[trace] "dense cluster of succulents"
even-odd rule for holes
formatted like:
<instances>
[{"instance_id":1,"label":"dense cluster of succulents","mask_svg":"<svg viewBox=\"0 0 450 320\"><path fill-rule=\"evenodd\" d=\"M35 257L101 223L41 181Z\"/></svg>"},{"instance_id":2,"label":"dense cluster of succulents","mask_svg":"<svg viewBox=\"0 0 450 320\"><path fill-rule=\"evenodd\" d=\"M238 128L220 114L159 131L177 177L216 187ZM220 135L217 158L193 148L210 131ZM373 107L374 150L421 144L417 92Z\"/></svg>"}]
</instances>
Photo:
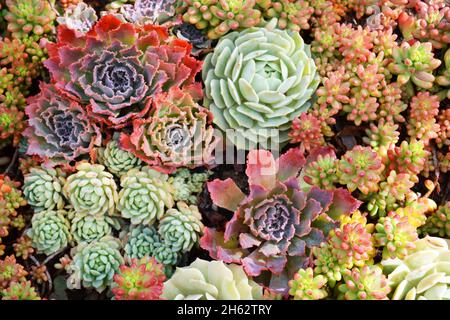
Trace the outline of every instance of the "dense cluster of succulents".
<instances>
[{"instance_id":1,"label":"dense cluster of succulents","mask_svg":"<svg viewBox=\"0 0 450 320\"><path fill-rule=\"evenodd\" d=\"M450 8L447 0L113 0L0 0L0 300L28 300L80 297L121 300L206 299L384 300L389 299L449 299L448 273L450 152Z\"/></svg>"}]
</instances>

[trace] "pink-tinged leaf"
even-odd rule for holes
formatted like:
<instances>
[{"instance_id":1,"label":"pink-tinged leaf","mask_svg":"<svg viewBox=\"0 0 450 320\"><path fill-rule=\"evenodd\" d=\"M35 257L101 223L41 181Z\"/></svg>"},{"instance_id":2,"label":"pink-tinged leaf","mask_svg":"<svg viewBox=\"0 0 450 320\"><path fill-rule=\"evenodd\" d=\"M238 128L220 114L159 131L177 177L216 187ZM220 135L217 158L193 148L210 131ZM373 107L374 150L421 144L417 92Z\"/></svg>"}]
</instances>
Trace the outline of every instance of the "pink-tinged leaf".
<instances>
[{"instance_id":1,"label":"pink-tinged leaf","mask_svg":"<svg viewBox=\"0 0 450 320\"><path fill-rule=\"evenodd\" d=\"M280 250L277 245L266 241L258 250L260 252L267 258L272 257L280 253Z\"/></svg>"},{"instance_id":2,"label":"pink-tinged leaf","mask_svg":"<svg viewBox=\"0 0 450 320\"><path fill-rule=\"evenodd\" d=\"M247 160L247 166L246 173L248 177L248 181L250 186L257 185L262 186L268 190L270 190L275 186L277 170L276 163L271 152L266 150L253 150L249 152Z\"/></svg>"},{"instance_id":3,"label":"pink-tinged leaf","mask_svg":"<svg viewBox=\"0 0 450 320\"><path fill-rule=\"evenodd\" d=\"M310 233L302 238L306 243L306 246L309 248L316 247L326 240L326 239L322 231L314 228L312 229L311 229Z\"/></svg>"},{"instance_id":4,"label":"pink-tinged leaf","mask_svg":"<svg viewBox=\"0 0 450 320\"><path fill-rule=\"evenodd\" d=\"M239 236L239 242L242 248L245 249L251 248L257 246L261 245L261 241L256 238L252 235L248 233L241 233Z\"/></svg>"},{"instance_id":5,"label":"pink-tinged leaf","mask_svg":"<svg viewBox=\"0 0 450 320\"><path fill-rule=\"evenodd\" d=\"M288 254L291 256L304 256L306 251L306 245L305 241L302 240L297 237L294 237L290 242L290 244L288 248Z\"/></svg>"},{"instance_id":6,"label":"pink-tinged leaf","mask_svg":"<svg viewBox=\"0 0 450 320\"><path fill-rule=\"evenodd\" d=\"M319 147L312 150L306 159L306 164L312 163L313 162L318 160L319 155L323 157L327 155L329 155L334 158L336 158L336 155L333 147L327 146L325 147Z\"/></svg>"},{"instance_id":7,"label":"pink-tinged leaf","mask_svg":"<svg viewBox=\"0 0 450 320\"><path fill-rule=\"evenodd\" d=\"M259 276L263 271L267 270L266 261L266 259L259 257L258 251L254 251L252 254L242 259L242 264L245 272L250 276Z\"/></svg>"},{"instance_id":8,"label":"pink-tinged leaf","mask_svg":"<svg viewBox=\"0 0 450 320\"><path fill-rule=\"evenodd\" d=\"M227 209L231 211L235 211L238 207L241 202L245 199L245 195L239 188L232 179L229 178L225 180L214 179L216 180L207 183L207 186L214 204L220 207Z\"/></svg>"},{"instance_id":9,"label":"pink-tinged leaf","mask_svg":"<svg viewBox=\"0 0 450 320\"><path fill-rule=\"evenodd\" d=\"M292 148L278 158L276 162L278 170L277 177L279 181L284 181L292 177L296 177L300 171L303 166L305 165L306 161L302 151L298 148Z\"/></svg>"},{"instance_id":10,"label":"pink-tinged leaf","mask_svg":"<svg viewBox=\"0 0 450 320\"><path fill-rule=\"evenodd\" d=\"M334 190L334 194L333 201L327 212L328 216L329 216L334 220L338 220L340 216L345 215L349 215L359 208L361 206L362 202L353 197L349 191L340 187L339 189Z\"/></svg>"},{"instance_id":11,"label":"pink-tinged leaf","mask_svg":"<svg viewBox=\"0 0 450 320\"><path fill-rule=\"evenodd\" d=\"M238 247L239 245L238 241L234 239L225 243L224 238L224 234L215 230L211 228L205 228L204 233L199 242L201 247L209 252L210 257L216 260L222 260L228 263L238 263L243 255L243 251Z\"/></svg>"},{"instance_id":12,"label":"pink-tinged leaf","mask_svg":"<svg viewBox=\"0 0 450 320\"><path fill-rule=\"evenodd\" d=\"M287 262L287 257L285 256L278 256L270 258L267 262L267 267L272 273L276 275L282 273L284 269Z\"/></svg>"},{"instance_id":13,"label":"pink-tinged leaf","mask_svg":"<svg viewBox=\"0 0 450 320\"><path fill-rule=\"evenodd\" d=\"M323 211L329 210L328 209L331 204L332 204L334 192L329 190L323 190L315 186L313 186L309 192L308 195L308 199L313 199L320 203L321 206Z\"/></svg>"},{"instance_id":14,"label":"pink-tinged leaf","mask_svg":"<svg viewBox=\"0 0 450 320\"><path fill-rule=\"evenodd\" d=\"M245 254L240 248L230 249L219 247L217 250L218 260L222 260L226 263L235 263L240 264L242 258Z\"/></svg>"}]
</instances>

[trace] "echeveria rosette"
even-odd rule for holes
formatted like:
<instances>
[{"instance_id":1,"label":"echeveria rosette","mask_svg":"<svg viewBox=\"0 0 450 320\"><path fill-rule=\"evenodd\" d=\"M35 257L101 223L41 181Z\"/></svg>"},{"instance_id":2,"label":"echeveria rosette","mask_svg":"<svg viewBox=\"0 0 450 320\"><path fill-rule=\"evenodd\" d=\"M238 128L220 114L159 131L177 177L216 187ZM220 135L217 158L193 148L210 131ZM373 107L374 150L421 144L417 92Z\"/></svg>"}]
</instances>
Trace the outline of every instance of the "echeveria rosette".
<instances>
[{"instance_id":1,"label":"echeveria rosette","mask_svg":"<svg viewBox=\"0 0 450 320\"><path fill-rule=\"evenodd\" d=\"M31 223L31 229L27 230L27 234L32 240L32 245L39 253L43 253L47 255L50 255L63 249L68 245L72 238L70 231L70 224L66 217L68 212L61 210L56 211L48 210L47 211L43 211L34 214Z\"/></svg>"},{"instance_id":2,"label":"echeveria rosette","mask_svg":"<svg viewBox=\"0 0 450 320\"><path fill-rule=\"evenodd\" d=\"M113 15L105 15L97 22L91 31L78 38L76 32L63 25L58 26L58 43L48 45L49 58L45 63L57 87L65 91L81 103L88 105L88 112L95 120L117 128L122 127L130 123L133 119L142 117L147 113L151 105L149 97L173 86L184 88L193 84L195 75L201 69L201 62L190 56L191 46L185 41L170 37L167 28L150 24L140 27L122 21Z\"/></svg>"},{"instance_id":3,"label":"echeveria rosette","mask_svg":"<svg viewBox=\"0 0 450 320\"><path fill-rule=\"evenodd\" d=\"M24 132L24 135L27 139L28 144L27 155L37 155L42 158L50 158L53 160L63 160L72 161L83 155L89 154L93 147L100 144L101 140L101 135L99 129L89 121L85 108L58 90L54 85L41 83L39 94L28 99L28 104L25 110L26 114L29 118L28 122L29 126Z\"/></svg>"},{"instance_id":4,"label":"echeveria rosette","mask_svg":"<svg viewBox=\"0 0 450 320\"><path fill-rule=\"evenodd\" d=\"M87 213L75 213L70 222L71 226L71 233L76 243L80 243L84 242L89 243L96 240L100 239L111 234L113 227L115 224L112 218L104 215L91 215Z\"/></svg>"},{"instance_id":5,"label":"echeveria rosette","mask_svg":"<svg viewBox=\"0 0 450 320\"><path fill-rule=\"evenodd\" d=\"M30 204L36 212L44 210L63 209L65 202L62 192L62 188L65 182L65 179L63 174L52 168L47 168L40 166L42 167L35 167L31 168L29 173L24 176L23 192L28 204Z\"/></svg>"},{"instance_id":6,"label":"echeveria rosette","mask_svg":"<svg viewBox=\"0 0 450 320\"><path fill-rule=\"evenodd\" d=\"M388 283L392 290L392 294L390 298L393 300L448 300L450 296L450 286L448 281L450 274L449 263L450 265L450 254L448 246L448 240L441 238L427 236L414 242L415 248L403 259L391 259L382 261L383 269L388 278Z\"/></svg>"},{"instance_id":7,"label":"echeveria rosette","mask_svg":"<svg viewBox=\"0 0 450 320\"><path fill-rule=\"evenodd\" d=\"M205 103L214 115L214 122L221 130L226 132L229 139L241 149L252 149L258 142L264 145L270 143L271 139L279 139L280 144L289 141L288 134L293 120L310 107L309 100L319 84L319 80L314 62L311 56L309 46L305 44L299 33L275 29L276 19L262 28L256 27L247 29L241 32L233 32L221 38L213 53L209 54L206 58L202 73L206 88L206 94Z\"/></svg>"},{"instance_id":8,"label":"echeveria rosette","mask_svg":"<svg viewBox=\"0 0 450 320\"><path fill-rule=\"evenodd\" d=\"M82 163L75 167L77 171L68 177L62 191L76 212L87 213L92 215L101 214L105 214L114 215L116 206L118 199L117 186L112 174L106 171L104 166L96 164Z\"/></svg>"},{"instance_id":9,"label":"echeveria rosette","mask_svg":"<svg viewBox=\"0 0 450 320\"><path fill-rule=\"evenodd\" d=\"M168 181L168 175L157 172L149 167L144 167L141 169L132 169L126 174L121 177L121 189L119 193L119 199L117 207L123 218L131 219L131 224L136 225L140 224L151 225L156 221L162 218L165 213L166 208L169 209L173 207L174 203L172 195L172 189Z\"/></svg>"},{"instance_id":10,"label":"echeveria rosette","mask_svg":"<svg viewBox=\"0 0 450 320\"><path fill-rule=\"evenodd\" d=\"M172 173L179 167L188 167L193 168L205 165L212 165L214 159L213 150L219 141L214 135L214 129L212 125L212 115L207 109L202 107L195 102L195 98L201 93L201 87L193 86L194 91L173 87L166 93L156 95L153 99L153 106L147 119L138 119L133 122L133 131L131 135L121 134L120 141L120 146L124 149L131 152L137 157L159 171L166 173Z\"/></svg>"},{"instance_id":11,"label":"echeveria rosette","mask_svg":"<svg viewBox=\"0 0 450 320\"><path fill-rule=\"evenodd\" d=\"M114 174L119 177L127 173L131 169L140 168L142 161L131 153L125 150L121 149L116 138L114 138L107 143L105 148L98 148L98 158L99 162L108 168L108 171Z\"/></svg>"},{"instance_id":12,"label":"echeveria rosette","mask_svg":"<svg viewBox=\"0 0 450 320\"><path fill-rule=\"evenodd\" d=\"M263 292L263 288L248 277L241 266L234 264L226 264L222 261L206 261L198 258L187 267L177 268L173 276L164 283L162 298L170 300L257 300L262 299Z\"/></svg>"},{"instance_id":13,"label":"echeveria rosette","mask_svg":"<svg viewBox=\"0 0 450 320\"><path fill-rule=\"evenodd\" d=\"M161 241L160 237L155 227L148 227L141 225L132 227L128 233L125 237L123 241L125 243L124 248L125 254L125 258L128 260L135 259L140 259L146 256L153 256L155 249Z\"/></svg>"},{"instance_id":14,"label":"echeveria rosette","mask_svg":"<svg viewBox=\"0 0 450 320\"><path fill-rule=\"evenodd\" d=\"M135 0L134 5L128 4L124 4L120 6L120 13L124 19L134 24L138 24L143 25L150 23L163 24L169 18L173 16L175 12L174 7L176 0Z\"/></svg>"},{"instance_id":15,"label":"echeveria rosette","mask_svg":"<svg viewBox=\"0 0 450 320\"><path fill-rule=\"evenodd\" d=\"M104 291L113 281L114 276L119 270L119 266L123 264L124 260L120 252L121 245L119 240L109 236L89 243L84 242L72 249L73 260L67 268L70 275L67 281L67 287L70 289L80 289L81 285L86 288L93 288L99 292Z\"/></svg>"},{"instance_id":16,"label":"echeveria rosette","mask_svg":"<svg viewBox=\"0 0 450 320\"><path fill-rule=\"evenodd\" d=\"M344 214L349 214L359 207L360 202L353 198L348 191L341 189L329 191L314 187L307 193L300 191L297 174L306 162L300 149L291 149L276 160L270 152L261 150L253 150L249 152L246 173L249 181L250 193L247 197L231 179L208 182L208 188L214 204L234 212L233 218L226 224L224 233L210 228L205 228L204 235L200 241L201 247L209 251L211 257L225 262L242 264L246 273L274 291L287 294L289 281L299 269L304 268L312 263L310 256L311 249L324 242L328 233L338 225L337 218Z\"/></svg>"},{"instance_id":17,"label":"echeveria rosette","mask_svg":"<svg viewBox=\"0 0 450 320\"><path fill-rule=\"evenodd\" d=\"M190 251L200 238L204 227L201 221L201 215L197 207L193 205L189 206L184 202L177 202L177 208L173 208L168 210L160 221L158 231L163 241L175 251L184 252Z\"/></svg>"},{"instance_id":18,"label":"echeveria rosette","mask_svg":"<svg viewBox=\"0 0 450 320\"><path fill-rule=\"evenodd\" d=\"M98 18L96 14L95 9L83 2L79 2L75 5L70 5L64 12L63 16L57 18L57 23L66 25L70 29L74 31L77 35L81 36L89 32L96 22L97 22Z\"/></svg>"}]
</instances>

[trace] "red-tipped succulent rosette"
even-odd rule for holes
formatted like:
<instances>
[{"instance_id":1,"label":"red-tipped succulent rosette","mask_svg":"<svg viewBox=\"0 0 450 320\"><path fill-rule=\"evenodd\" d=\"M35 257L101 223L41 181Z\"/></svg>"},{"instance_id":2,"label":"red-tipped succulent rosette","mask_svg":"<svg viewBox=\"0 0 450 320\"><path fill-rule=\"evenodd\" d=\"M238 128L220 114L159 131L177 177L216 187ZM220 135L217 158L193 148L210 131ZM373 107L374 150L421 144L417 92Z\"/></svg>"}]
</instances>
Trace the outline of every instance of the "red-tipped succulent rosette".
<instances>
[{"instance_id":1,"label":"red-tipped succulent rosette","mask_svg":"<svg viewBox=\"0 0 450 320\"><path fill-rule=\"evenodd\" d=\"M209 228L205 228L204 235L200 242L202 248L208 250L212 258L226 262L242 264L246 273L262 284L279 293L286 293L289 288L288 282L300 268L305 268L311 265L311 249L326 240L329 231L338 225L337 218L344 214L349 214L360 206L360 202L352 197L350 193L343 189L328 191L314 187L307 193L300 190L297 176L306 161L300 149L292 148L276 160L268 150L253 150L249 152L246 172L249 183L250 194L246 196L230 178L223 181L217 179L207 184L214 204L234 212L233 218L226 224L224 232Z\"/></svg>"}]
</instances>

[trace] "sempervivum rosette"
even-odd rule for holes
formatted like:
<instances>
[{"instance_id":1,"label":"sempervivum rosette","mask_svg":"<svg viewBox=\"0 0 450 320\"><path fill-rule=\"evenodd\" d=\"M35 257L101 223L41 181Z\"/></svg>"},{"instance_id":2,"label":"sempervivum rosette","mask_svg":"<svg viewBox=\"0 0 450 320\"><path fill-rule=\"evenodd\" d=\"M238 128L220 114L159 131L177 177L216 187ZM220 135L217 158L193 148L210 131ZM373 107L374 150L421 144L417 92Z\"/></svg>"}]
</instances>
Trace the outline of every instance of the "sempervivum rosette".
<instances>
[{"instance_id":1,"label":"sempervivum rosette","mask_svg":"<svg viewBox=\"0 0 450 320\"><path fill-rule=\"evenodd\" d=\"M66 91L83 104L87 104L90 115L98 121L117 127L125 125L134 118L143 116L148 110L150 106L148 97L163 90L167 90L172 86L182 87L192 85L195 75L201 67L201 63L190 56L191 46L185 41L170 37L167 28L148 24L142 27L123 22L113 15L106 15L100 19L90 31L78 38L76 32L63 25L58 27L58 43L48 45L50 59L45 62L57 87Z\"/></svg>"},{"instance_id":2,"label":"sempervivum rosette","mask_svg":"<svg viewBox=\"0 0 450 320\"><path fill-rule=\"evenodd\" d=\"M316 73L316 67L310 53L309 45L305 45L299 33L275 29L273 21L262 28L250 28L240 32L233 32L221 38L213 53L207 56L203 70L203 77L206 87L206 103L214 115L214 121L222 130L235 129L234 133L227 131L227 137L231 140L240 148L252 149L252 144L259 143L268 143L279 135L280 142L285 142L289 140L288 133L293 119L297 117L310 107L309 100L317 87L319 79Z\"/></svg>"},{"instance_id":3,"label":"sempervivum rosette","mask_svg":"<svg viewBox=\"0 0 450 320\"><path fill-rule=\"evenodd\" d=\"M70 161L82 155L89 153L94 144L100 144L101 135L97 127L91 124L88 120L87 114L84 108L79 104L61 93L52 85L41 83L39 94L29 99L25 111L29 119L28 121L29 127L25 130L24 135L27 139L28 143L27 155L37 155L43 158L49 157L53 160L61 159Z\"/></svg>"},{"instance_id":4,"label":"sempervivum rosette","mask_svg":"<svg viewBox=\"0 0 450 320\"><path fill-rule=\"evenodd\" d=\"M248 177L250 193L247 197L231 179L208 182L208 188L214 204L234 212L233 218L227 223L223 233L207 227L200 241L201 246L209 252L212 258L226 262L242 264L248 275L254 276L256 280L273 290L282 293L288 293L288 282L300 268L305 268L311 264L311 248L315 247L325 240L329 231L337 225L336 219L343 214L348 214L359 207L360 202L353 198L349 192L343 189L328 191L314 187L307 193L300 190L297 175L306 161L299 149L291 149L275 161L270 151L254 150L249 152L246 173Z\"/></svg>"},{"instance_id":5,"label":"sempervivum rosette","mask_svg":"<svg viewBox=\"0 0 450 320\"><path fill-rule=\"evenodd\" d=\"M213 151L218 141L214 136L214 129L212 125L212 114L206 109L195 103L194 98L202 89L198 86L192 86L192 90L182 90L173 86L168 93L158 94L153 100L153 106L148 119L136 119L133 123L133 131L131 135L122 134L120 138L120 146L124 149L131 152L136 156L151 165L155 169L167 173L171 173L181 166L196 167L211 164L213 160Z\"/></svg>"}]
</instances>

